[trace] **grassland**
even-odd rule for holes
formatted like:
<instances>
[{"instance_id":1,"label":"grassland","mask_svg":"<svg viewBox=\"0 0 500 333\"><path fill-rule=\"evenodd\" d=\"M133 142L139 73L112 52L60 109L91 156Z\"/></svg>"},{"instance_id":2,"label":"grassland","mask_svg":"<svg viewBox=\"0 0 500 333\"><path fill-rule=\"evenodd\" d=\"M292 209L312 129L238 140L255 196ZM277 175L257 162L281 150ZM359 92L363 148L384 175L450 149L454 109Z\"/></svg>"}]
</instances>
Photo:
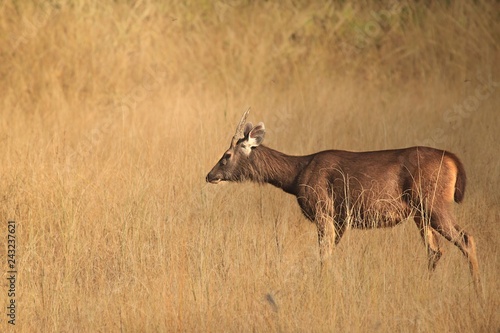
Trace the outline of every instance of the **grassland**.
<instances>
[{"instance_id":1,"label":"grassland","mask_svg":"<svg viewBox=\"0 0 500 333\"><path fill-rule=\"evenodd\" d=\"M500 46L499 6L496 1L399 3L363 1L361 6L350 2L185 1L167 5L159 1L5 1L0 4L0 254L2 277L0 331L39 332L220 332L497 332L500 328L500 228L500 138ZM270 186L247 184L206 185L204 177L229 144L239 117L247 105L252 107L251 121L265 121L267 145L290 154L305 154L328 148L370 150L429 144L459 154L468 172L468 187L464 203L454 208L460 224L476 237L483 285L482 302L474 292L466 261L456 247L443 240L445 253L433 275L428 274L425 248L412 220L391 230L349 231L336 250L327 270L319 271L315 226L303 219L294 198ZM16 326L8 325L7 223L16 220Z\"/></svg>"}]
</instances>

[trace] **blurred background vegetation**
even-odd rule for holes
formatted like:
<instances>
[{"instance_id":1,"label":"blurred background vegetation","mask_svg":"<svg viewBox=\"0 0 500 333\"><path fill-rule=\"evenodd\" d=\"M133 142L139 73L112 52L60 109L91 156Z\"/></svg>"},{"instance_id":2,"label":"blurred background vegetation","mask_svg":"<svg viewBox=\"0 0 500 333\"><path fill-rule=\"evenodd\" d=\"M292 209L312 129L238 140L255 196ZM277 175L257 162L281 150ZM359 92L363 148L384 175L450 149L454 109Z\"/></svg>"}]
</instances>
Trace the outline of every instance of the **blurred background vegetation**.
<instances>
[{"instance_id":1,"label":"blurred background vegetation","mask_svg":"<svg viewBox=\"0 0 500 333\"><path fill-rule=\"evenodd\" d=\"M20 331L262 331L333 331L498 332L500 253L498 224L500 213L498 142L500 9L498 1L244 1L27 1L3 0L0 9L0 221L18 221L19 271L18 322ZM465 261L453 245L445 244L446 252L435 274L428 279L425 250L413 222L390 230L349 232L336 251L327 275L319 275L315 229L301 215L294 199L269 186L248 184L205 185L205 175L227 147L241 113L248 106L252 106L251 121L266 122L266 144L289 154L304 154L331 148L359 150L384 149L424 144L451 150L465 162L469 181L464 204L456 207L459 224L476 237L485 293L482 304L474 293Z\"/></svg>"}]
</instances>

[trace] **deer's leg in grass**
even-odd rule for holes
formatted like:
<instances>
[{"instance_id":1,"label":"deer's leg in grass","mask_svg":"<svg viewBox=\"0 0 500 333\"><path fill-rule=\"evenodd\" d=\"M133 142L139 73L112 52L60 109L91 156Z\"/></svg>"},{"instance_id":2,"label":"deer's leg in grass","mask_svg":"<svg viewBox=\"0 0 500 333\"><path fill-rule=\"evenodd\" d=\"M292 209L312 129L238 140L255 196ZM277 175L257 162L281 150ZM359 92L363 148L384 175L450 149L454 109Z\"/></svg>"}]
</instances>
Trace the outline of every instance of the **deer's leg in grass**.
<instances>
[{"instance_id":1,"label":"deer's leg in grass","mask_svg":"<svg viewBox=\"0 0 500 333\"><path fill-rule=\"evenodd\" d=\"M468 260L470 269L476 288L480 288L480 277L475 243L474 238L457 225L453 216L447 211L436 212L431 215L431 219L430 221L431 227L448 240L456 245L462 252L467 259Z\"/></svg>"},{"instance_id":2,"label":"deer's leg in grass","mask_svg":"<svg viewBox=\"0 0 500 333\"><path fill-rule=\"evenodd\" d=\"M322 263L331 256L333 249L334 244L335 232L332 219L328 218L321 217L316 223L317 224L318 242L320 254L320 259Z\"/></svg>"},{"instance_id":3,"label":"deer's leg in grass","mask_svg":"<svg viewBox=\"0 0 500 333\"><path fill-rule=\"evenodd\" d=\"M423 217L417 214L414 218L416 224L419 229L422 239L427 249L428 257L428 268L430 271L434 271L437 263L442 256L442 252L440 249L439 234L429 224L429 222L425 222Z\"/></svg>"}]
</instances>

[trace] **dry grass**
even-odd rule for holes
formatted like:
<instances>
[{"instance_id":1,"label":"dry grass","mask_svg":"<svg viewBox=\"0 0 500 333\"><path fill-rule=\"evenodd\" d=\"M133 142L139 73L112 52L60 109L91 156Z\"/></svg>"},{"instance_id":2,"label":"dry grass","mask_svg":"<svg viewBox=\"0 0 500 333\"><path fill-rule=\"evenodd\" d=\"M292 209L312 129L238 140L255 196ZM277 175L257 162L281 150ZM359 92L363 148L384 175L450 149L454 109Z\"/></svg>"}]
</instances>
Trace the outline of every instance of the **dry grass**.
<instances>
[{"instance_id":1,"label":"dry grass","mask_svg":"<svg viewBox=\"0 0 500 333\"><path fill-rule=\"evenodd\" d=\"M499 276L500 165L499 66L500 19L496 1L454 2L447 7L438 3L395 6L366 0L364 6L300 2L200 1L167 5L154 1L78 2L36 2L7 0L0 5L0 207L2 272L5 268L7 220L17 221L18 294L16 330L28 332L117 331L223 331L292 332L298 331L387 332L498 332L500 299ZM205 185L204 177L229 143L240 114L248 106L252 106L251 120L266 122L267 145L291 154L303 154L329 148L368 150L427 144L457 152L466 166L469 179L465 202L455 208L460 224L476 237L484 288L484 303L477 301L466 262L457 248L445 241L445 254L432 277L428 277L426 253L413 221L389 230L349 231L336 250L327 271L319 274L315 227L302 217L294 198L270 186L246 184ZM0 298L5 312L7 283L4 278ZM4 314L0 322L0 331L12 330Z\"/></svg>"}]
</instances>

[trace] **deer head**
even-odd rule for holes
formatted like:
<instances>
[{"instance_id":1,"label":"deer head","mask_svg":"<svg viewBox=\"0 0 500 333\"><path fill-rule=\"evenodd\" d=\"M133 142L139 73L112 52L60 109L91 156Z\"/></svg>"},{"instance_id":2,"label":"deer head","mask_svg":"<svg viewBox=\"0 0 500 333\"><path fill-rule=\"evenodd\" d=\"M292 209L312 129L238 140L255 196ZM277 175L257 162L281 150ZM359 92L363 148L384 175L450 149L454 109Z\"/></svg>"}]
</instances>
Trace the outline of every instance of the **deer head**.
<instances>
[{"instance_id":1,"label":"deer head","mask_svg":"<svg viewBox=\"0 0 500 333\"><path fill-rule=\"evenodd\" d=\"M221 181L242 181L251 178L252 168L252 151L262 143L265 135L265 128L262 122L254 126L250 123L245 123L249 113L250 109L246 109L237 127L229 148L223 155L219 161L206 176L206 181L215 184Z\"/></svg>"}]
</instances>

